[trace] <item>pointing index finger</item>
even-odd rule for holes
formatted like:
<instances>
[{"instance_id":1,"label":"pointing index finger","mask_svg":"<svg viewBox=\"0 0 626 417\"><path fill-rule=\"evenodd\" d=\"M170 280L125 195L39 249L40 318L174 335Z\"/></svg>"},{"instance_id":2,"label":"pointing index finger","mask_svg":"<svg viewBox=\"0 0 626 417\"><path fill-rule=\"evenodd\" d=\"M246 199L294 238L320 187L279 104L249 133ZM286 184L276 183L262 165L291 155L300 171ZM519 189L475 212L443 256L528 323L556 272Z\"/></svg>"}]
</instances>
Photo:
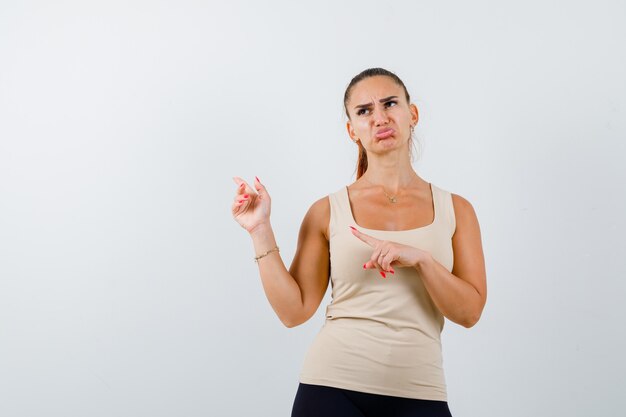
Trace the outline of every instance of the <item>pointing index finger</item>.
<instances>
[{"instance_id":1,"label":"pointing index finger","mask_svg":"<svg viewBox=\"0 0 626 417\"><path fill-rule=\"evenodd\" d=\"M350 228L355 236L367 244L372 247L374 247L378 244L380 240L368 235L363 233L359 231L355 228L351 226L350 227Z\"/></svg>"}]
</instances>

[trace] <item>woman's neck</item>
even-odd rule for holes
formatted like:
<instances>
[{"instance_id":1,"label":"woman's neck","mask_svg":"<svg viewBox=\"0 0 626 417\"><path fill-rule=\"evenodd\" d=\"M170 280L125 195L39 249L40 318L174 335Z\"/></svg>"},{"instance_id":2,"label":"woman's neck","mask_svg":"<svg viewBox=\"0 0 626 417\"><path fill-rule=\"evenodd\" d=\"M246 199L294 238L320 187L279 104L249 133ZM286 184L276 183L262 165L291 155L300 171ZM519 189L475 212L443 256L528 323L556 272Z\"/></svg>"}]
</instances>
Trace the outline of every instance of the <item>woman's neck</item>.
<instances>
[{"instance_id":1,"label":"woman's neck","mask_svg":"<svg viewBox=\"0 0 626 417\"><path fill-rule=\"evenodd\" d=\"M389 154L377 157L368 155L368 168L361 178L372 184L383 186L387 192L394 193L401 189L418 184L421 180L414 170L406 153L403 155L397 155Z\"/></svg>"}]
</instances>

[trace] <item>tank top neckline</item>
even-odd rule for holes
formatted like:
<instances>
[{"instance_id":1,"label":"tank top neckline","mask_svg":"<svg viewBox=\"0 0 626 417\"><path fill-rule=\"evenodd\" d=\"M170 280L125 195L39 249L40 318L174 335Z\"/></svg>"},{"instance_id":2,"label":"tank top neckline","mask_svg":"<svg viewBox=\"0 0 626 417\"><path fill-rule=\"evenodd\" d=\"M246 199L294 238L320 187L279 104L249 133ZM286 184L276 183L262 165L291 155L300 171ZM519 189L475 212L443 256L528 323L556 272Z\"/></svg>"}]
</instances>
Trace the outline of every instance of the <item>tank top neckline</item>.
<instances>
[{"instance_id":1,"label":"tank top neckline","mask_svg":"<svg viewBox=\"0 0 626 417\"><path fill-rule=\"evenodd\" d=\"M371 229L363 227L357 224L354 217L351 204L349 198L348 186L343 187L343 197L345 198L349 219L355 226L364 231L384 233L395 233L414 232L428 229L434 226L438 222L439 212L437 199L435 196L435 186L429 182L432 199L433 209L434 214L432 223L427 225L411 229L399 230L391 230Z\"/></svg>"}]
</instances>

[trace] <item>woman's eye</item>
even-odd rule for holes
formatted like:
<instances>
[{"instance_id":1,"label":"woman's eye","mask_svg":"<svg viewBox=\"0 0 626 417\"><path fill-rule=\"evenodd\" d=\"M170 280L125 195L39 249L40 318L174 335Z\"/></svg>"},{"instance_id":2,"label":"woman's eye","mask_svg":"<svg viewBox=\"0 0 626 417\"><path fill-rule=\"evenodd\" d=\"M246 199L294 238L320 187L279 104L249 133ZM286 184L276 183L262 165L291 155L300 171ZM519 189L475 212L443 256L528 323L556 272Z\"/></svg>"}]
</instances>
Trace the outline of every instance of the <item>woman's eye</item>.
<instances>
[{"instance_id":1,"label":"woman's eye","mask_svg":"<svg viewBox=\"0 0 626 417\"><path fill-rule=\"evenodd\" d=\"M397 105L397 101L392 100L385 102L385 104L386 107L391 107L390 104ZM363 115L365 111L369 111L369 109L359 109L356 114L359 115Z\"/></svg>"}]
</instances>

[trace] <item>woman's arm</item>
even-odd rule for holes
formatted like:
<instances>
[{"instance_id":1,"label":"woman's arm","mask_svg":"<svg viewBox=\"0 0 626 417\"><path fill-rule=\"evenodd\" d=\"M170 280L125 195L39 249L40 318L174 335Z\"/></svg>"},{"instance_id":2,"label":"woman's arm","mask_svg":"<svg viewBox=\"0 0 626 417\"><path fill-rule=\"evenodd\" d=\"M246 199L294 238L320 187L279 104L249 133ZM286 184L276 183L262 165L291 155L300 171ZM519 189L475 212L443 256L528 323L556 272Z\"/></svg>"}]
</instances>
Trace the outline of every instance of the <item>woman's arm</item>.
<instances>
[{"instance_id":1,"label":"woman's arm","mask_svg":"<svg viewBox=\"0 0 626 417\"><path fill-rule=\"evenodd\" d=\"M291 328L305 322L316 312L327 289L329 278L329 248L326 233L330 215L329 201L327 197L314 203L305 216L300 229L297 248L290 270L287 270L278 251L271 252L258 260L259 271L266 296L276 314L284 325ZM263 254L276 246L276 241L269 219L269 208L268 213L263 220L253 225L249 230L256 254ZM255 183L260 196L269 202L269 196L264 188L260 183Z\"/></svg>"},{"instance_id":2,"label":"woman's arm","mask_svg":"<svg viewBox=\"0 0 626 417\"><path fill-rule=\"evenodd\" d=\"M465 327L469 328L478 322L486 302L487 292L485 266L479 224L473 207L467 200L460 196L452 194L456 220L456 230L452 239L454 258L454 266L451 273L431 256L425 256L417 263L416 267L431 298L443 315L452 321Z\"/></svg>"},{"instance_id":3,"label":"woman's arm","mask_svg":"<svg viewBox=\"0 0 626 417\"><path fill-rule=\"evenodd\" d=\"M306 322L317 310L326 292L329 280L329 249L328 242L320 225L324 216L324 203L321 199L311 207L305 216L300 229L297 248L289 272L286 268L278 252L274 252L265 257L258 260L259 271L266 296L272 307L283 324L287 327L291 328ZM261 254L276 246L274 235L269 223L259 226L251 234L256 253Z\"/></svg>"}]
</instances>

